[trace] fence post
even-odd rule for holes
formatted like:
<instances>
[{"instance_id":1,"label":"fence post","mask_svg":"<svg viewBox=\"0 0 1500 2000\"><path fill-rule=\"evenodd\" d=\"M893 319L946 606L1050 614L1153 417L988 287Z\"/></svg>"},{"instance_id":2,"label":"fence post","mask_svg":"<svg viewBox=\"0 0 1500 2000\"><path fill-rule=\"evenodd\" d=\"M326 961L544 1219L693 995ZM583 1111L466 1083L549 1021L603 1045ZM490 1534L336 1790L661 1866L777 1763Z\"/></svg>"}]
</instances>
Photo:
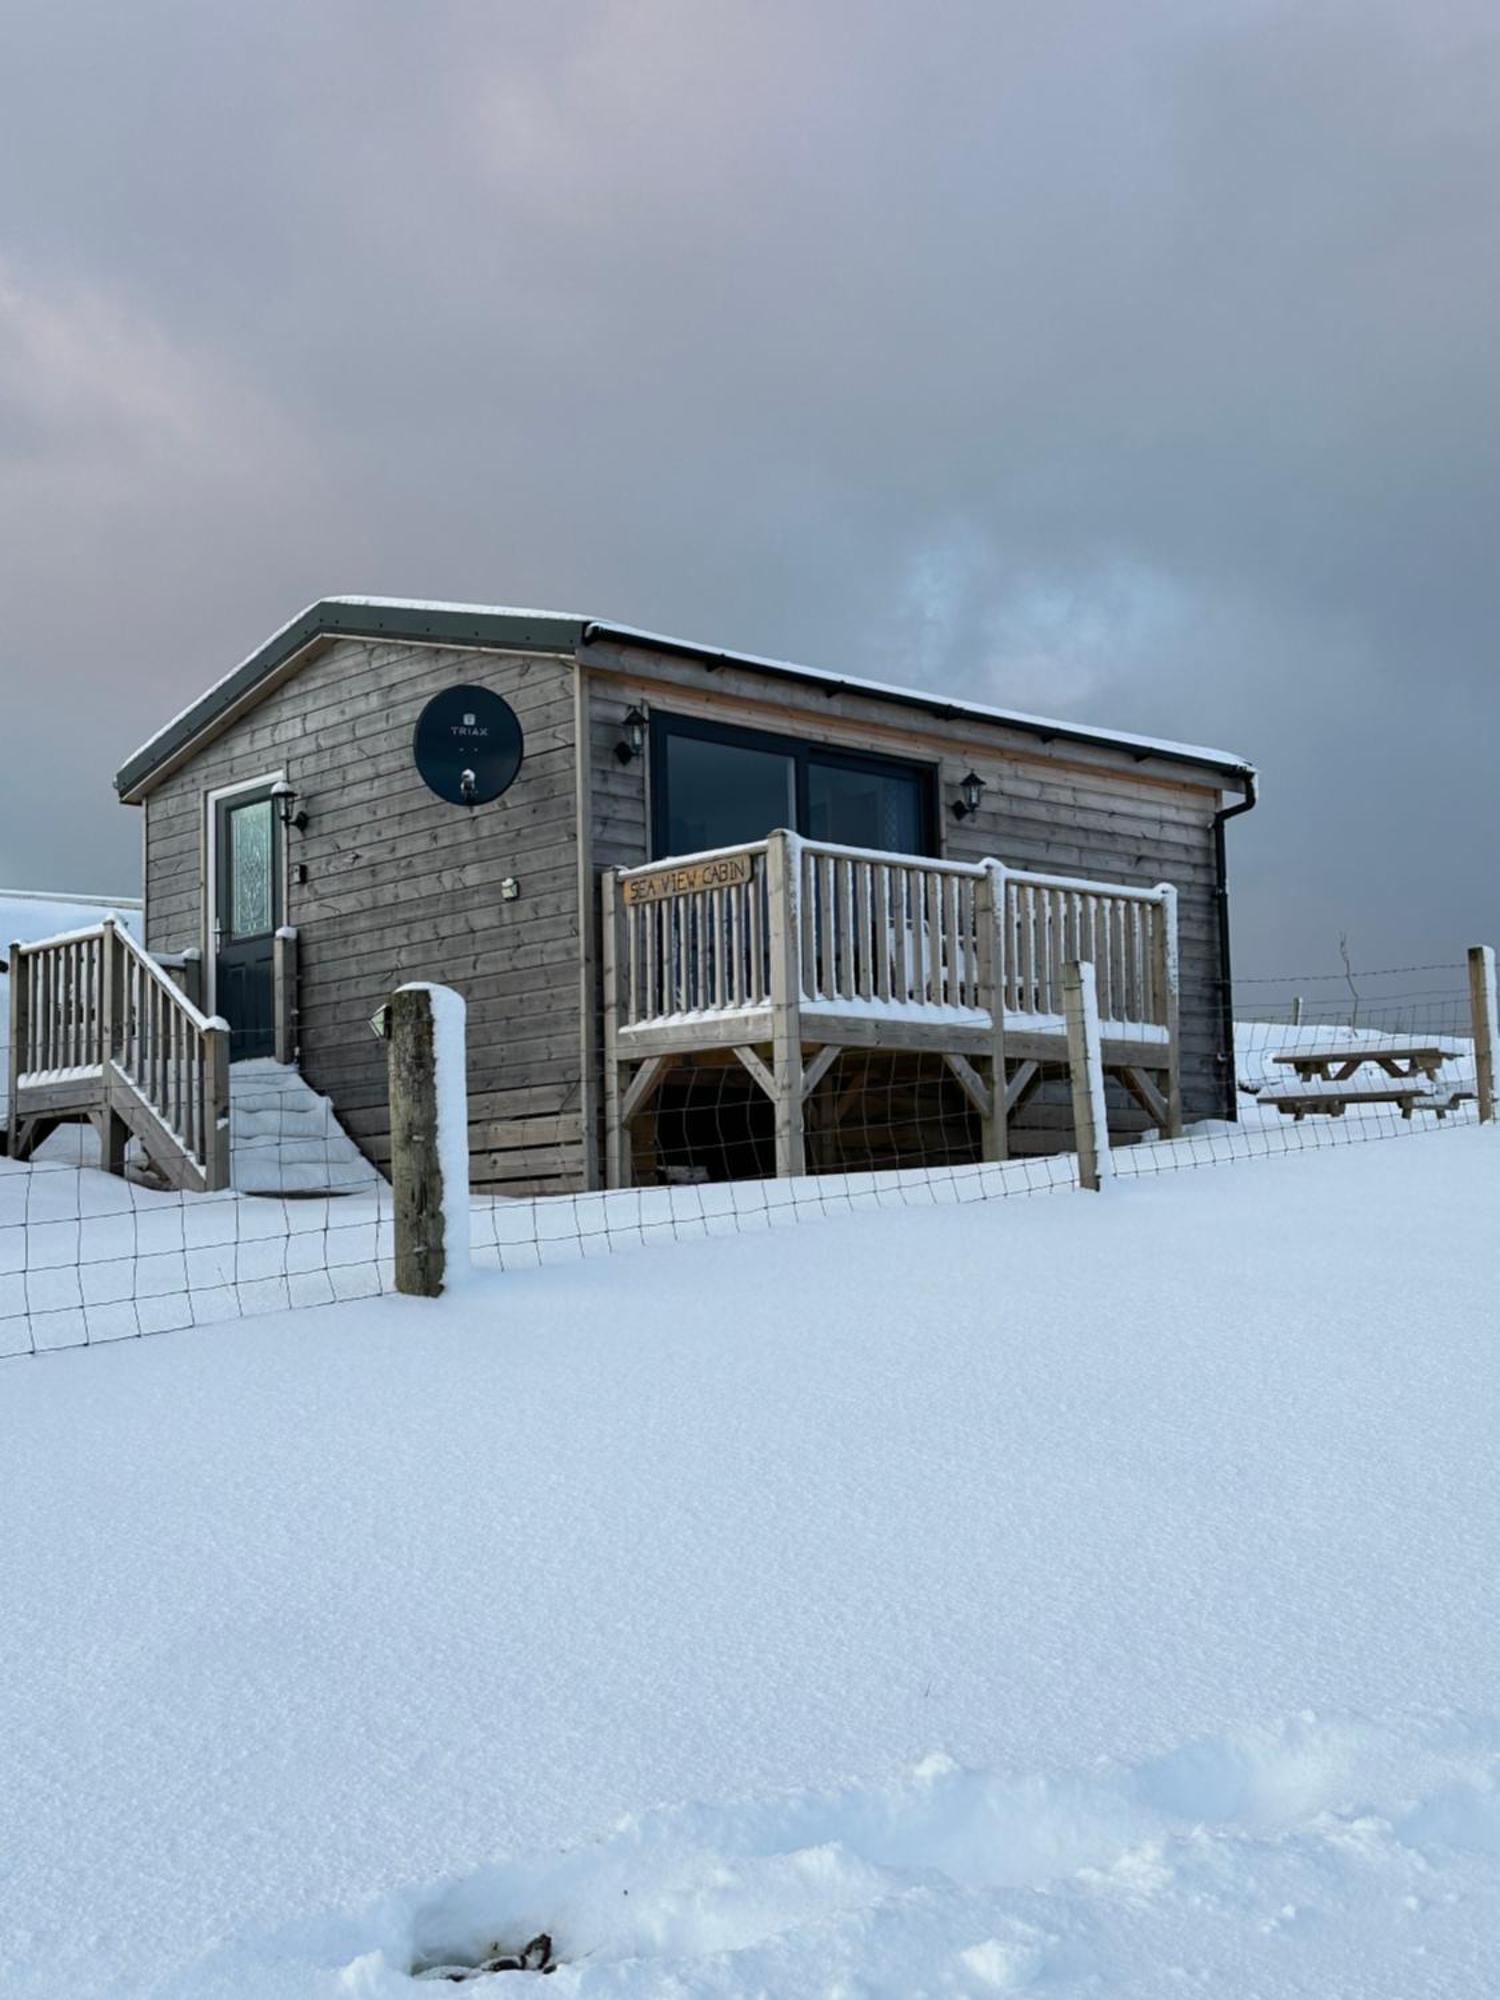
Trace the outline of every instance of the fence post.
<instances>
[{"instance_id":1,"label":"fence post","mask_svg":"<svg viewBox=\"0 0 1500 2000\"><path fill-rule=\"evenodd\" d=\"M776 1175L780 1178L799 1176L805 1172L800 1011L803 973L800 956L801 850L797 837L781 829L770 834L767 847L769 952L773 1046Z\"/></svg>"},{"instance_id":2,"label":"fence post","mask_svg":"<svg viewBox=\"0 0 1500 2000\"><path fill-rule=\"evenodd\" d=\"M18 1078L24 1069L26 1040L29 1029L29 973L23 961L21 941L12 941L8 952L9 985L10 1039L8 1061L7 1152L13 1157L17 1150L19 1133Z\"/></svg>"},{"instance_id":3,"label":"fence post","mask_svg":"<svg viewBox=\"0 0 1500 2000\"><path fill-rule=\"evenodd\" d=\"M990 1115L982 1124L983 1157L990 1161L1004 1161L1009 1158L1005 1045L1006 945L1006 884L1004 864L990 859L976 885L976 946L978 957L978 994L980 1006L990 1014L990 1051L991 1092Z\"/></svg>"},{"instance_id":4,"label":"fence post","mask_svg":"<svg viewBox=\"0 0 1500 2000\"><path fill-rule=\"evenodd\" d=\"M1496 1091L1495 1056L1500 1037L1500 1023L1497 1018L1496 954L1492 946L1474 946L1469 949L1468 956L1472 1025L1476 1060L1476 1084L1480 1121L1488 1123L1496 1118Z\"/></svg>"},{"instance_id":5,"label":"fence post","mask_svg":"<svg viewBox=\"0 0 1500 2000\"><path fill-rule=\"evenodd\" d=\"M296 1062L298 1053L297 1006L299 950L298 933L295 927L283 926L276 931L273 940L273 1006L274 1054L276 1062L290 1066Z\"/></svg>"},{"instance_id":6,"label":"fence post","mask_svg":"<svg viewBox=\"0 0 1500 2000\"><path fill-rule=\"evenodd\" d=\"M417 982L400 987L391 998L388 1019L395 1279L397 1292L437 1297L468 1271L470 1247L468 1131L465 1062L465 1010L462 996L447 987Z\"/></svg>"},{"instance_id":7,"label":"fence post","mask_svg":"<svg viewBox=\"0 0 1500 2000\"><path fill-rule=\"evenodd\" d=\"M1091 961L1067 960L1061 968L1080 1187L1097 1191L1111 1175L1111 1171L1095 967Z\"/></svg>"}]
</instances>

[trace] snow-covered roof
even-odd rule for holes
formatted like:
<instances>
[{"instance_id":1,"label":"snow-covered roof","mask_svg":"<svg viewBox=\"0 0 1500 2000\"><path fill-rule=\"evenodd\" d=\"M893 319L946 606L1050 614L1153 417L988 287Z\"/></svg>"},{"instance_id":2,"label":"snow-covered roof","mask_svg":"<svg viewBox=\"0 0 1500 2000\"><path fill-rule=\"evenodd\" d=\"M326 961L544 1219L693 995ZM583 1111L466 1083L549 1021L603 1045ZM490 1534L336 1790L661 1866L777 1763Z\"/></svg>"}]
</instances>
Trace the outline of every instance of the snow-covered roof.
<instances>
[{"instance_id":1,"label":"snow-covered roof","mask_svg":"<svg viewBox=\"0 0 1500 2000\"><path fill-rule=\"evenodd\" d=\"M1238 755L1180 741L1087 726L753 654L698 644L639 627L544 609L366 596L333 596L307 607L134 751L118 771L115 784L123 799L137 800L153 778L203 733L222 727L293 669L298 656L319 638L344 636L475 647L529 649L574 654L595 640L606 640L747 669L925 710L942 718L969 718L1038 735L1122 749L1135 755L1223 770L1246 782L1254 772L1248 760Z\"/></svg>"}]
</instances>

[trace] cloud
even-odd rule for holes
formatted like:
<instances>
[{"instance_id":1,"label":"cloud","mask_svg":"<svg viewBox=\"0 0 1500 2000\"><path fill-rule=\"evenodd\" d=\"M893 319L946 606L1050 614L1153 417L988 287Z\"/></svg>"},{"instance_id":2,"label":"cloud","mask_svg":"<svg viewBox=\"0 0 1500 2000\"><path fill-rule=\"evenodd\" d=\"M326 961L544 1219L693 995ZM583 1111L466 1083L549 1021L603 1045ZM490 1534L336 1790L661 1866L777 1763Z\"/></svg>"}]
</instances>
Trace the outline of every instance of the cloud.
<instances>
[{"instance_id":1,"label":"cloud","mask_svg":"<svg viewBox=\"0 0 1500 2000\"><path fill-rule=\"evenodd\" d=\"M132 740L147 733L165 695L159 652L165 635L206 667L219 656L217 638L204 645L222 595L241 587L244 567L285 558L285 532L308 515L320 488L314 456L268 397L224 358L178 341L142 310L92 284L45 284L10 264L0 267L0 599L9 609L0 636L0 674L4 680L5 810L0 822L0 879L65 886L76 878L129 888L134 870L135 826L117 821L110 807L109 775ZM123 830L128 861L118 859Z\"/></svg>"},{"instance_id":2,"label":"cloud","mask_svg":"<svg viewBox=\"0 0 1500 2000\"><path fill-rule=\"evenodd\" d=\"M0 483L15 620L3 659L65 675L109 709L80 754L80 789L101 800L116 757L312 594L339 588L563 603L712 640L1246 751L1265 767L1266 806L1233 832L1243 960L1298 962L1346 927L1377 951L1451 949L1500 927L1485 856L1495 840L1484 749L1500 724L1493 524L1499 477L1500 37L1478 3L1061 0L1048 8L899 0L561 0L544 8L272 0L241 17L143 0L126 28L102 14L88 40L67 10L33 9L14 36L0 146L48 171L0 177L0 225L27 277L20 332L0 333ZM115 840L104 804L76 816L78 866ZM71 78L63 129L44 84Z\"/></svg>"}]
</instances>

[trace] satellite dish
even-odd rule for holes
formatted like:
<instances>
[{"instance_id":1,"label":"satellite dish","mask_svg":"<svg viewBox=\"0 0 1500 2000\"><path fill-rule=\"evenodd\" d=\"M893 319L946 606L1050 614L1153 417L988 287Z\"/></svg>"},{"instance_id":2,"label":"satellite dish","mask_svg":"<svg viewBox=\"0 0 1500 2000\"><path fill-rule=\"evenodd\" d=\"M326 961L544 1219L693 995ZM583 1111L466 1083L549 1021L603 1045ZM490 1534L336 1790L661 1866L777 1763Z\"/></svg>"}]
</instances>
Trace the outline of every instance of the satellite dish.
<instances>
[{"instance_id":1,"label":"satellite dish","mask_svg":"<svg viewBox=\"0 0 1500 2000\"><path fill-rule=\"evenodd\" d=\"M412 754L418 771L431 792L453 804L475 806L491 802L506 792L520 771L524 755L524 734L515 712L501 696L482 686L462 685L440 692L425 705L415 725Z\"/></svg>"}]
</instances>

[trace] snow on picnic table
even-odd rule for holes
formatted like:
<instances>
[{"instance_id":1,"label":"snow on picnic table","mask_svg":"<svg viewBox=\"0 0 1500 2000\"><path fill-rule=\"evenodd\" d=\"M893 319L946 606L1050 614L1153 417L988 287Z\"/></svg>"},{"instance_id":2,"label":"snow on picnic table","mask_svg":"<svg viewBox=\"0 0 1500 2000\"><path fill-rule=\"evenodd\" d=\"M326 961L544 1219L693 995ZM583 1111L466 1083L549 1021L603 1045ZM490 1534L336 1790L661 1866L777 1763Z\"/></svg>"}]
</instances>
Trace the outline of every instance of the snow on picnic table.
<instances>
[{"instance_id":1,"label":"snow on picnic table","mask_svg":"<svg viewBox=\"0 0 1500 2000\"><path fill-rule=\"evenodd\" d=\"M475 1282L439 1305L387 1298L0 1367L0 1993L32 1996L414 1996L411 1964L551 1932L563 1962L554 1995L1124 1995L1403 2000L1500 1992L1500 1465L1494 1443L1500 1143L1479 1131L1168 1176L1088 1196L884 1215Z\"/></svg>"}]
</instances>

